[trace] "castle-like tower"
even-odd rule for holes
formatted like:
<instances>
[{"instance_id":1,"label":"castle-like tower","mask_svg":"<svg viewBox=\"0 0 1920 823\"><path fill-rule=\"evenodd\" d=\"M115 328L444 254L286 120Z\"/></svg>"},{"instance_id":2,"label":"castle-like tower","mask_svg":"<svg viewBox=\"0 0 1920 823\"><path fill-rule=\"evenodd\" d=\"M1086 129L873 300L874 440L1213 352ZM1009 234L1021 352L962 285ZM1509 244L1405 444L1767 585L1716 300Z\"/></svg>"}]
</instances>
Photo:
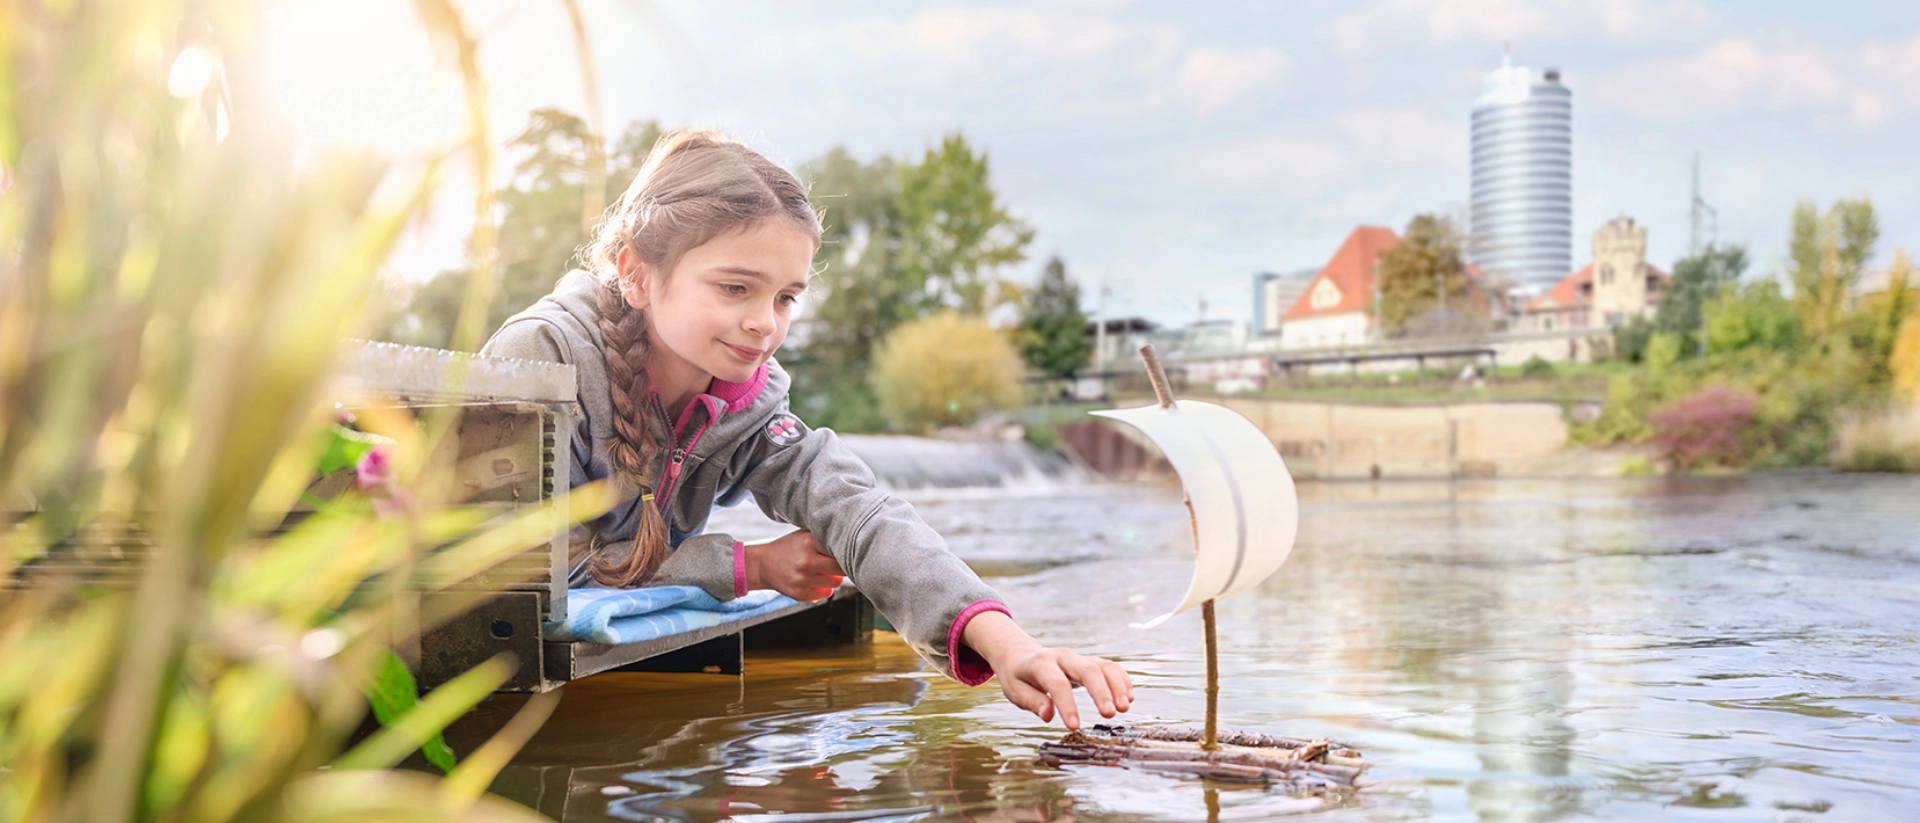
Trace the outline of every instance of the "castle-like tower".
<instances>
[{"instance_id":1,"label":"castle-like tower","mask_svg":"<svg viewBox=\"0 0 1920 823\"><path fill-rule=\"evenodd\" d=\"M1629 217L1621 216L1609 221L1594 233L1592 240L1592 316L1595 323L1614 327L1650 312L1649 274L1646 262L1647 230Z\"/></svg>"},{"instance_id":2,"label":"castle-like tower","mask_svg":"<svg viewBox=\"0 0 1920 823\"><path fill-rule=\"evenodd\" d=\"M1502 66L1487 76L1472 115L1471 222L1468 255L1482 271L1518 287L1547 287L1565 277L1572 267L1571 218L1571 94L1551 67L1536 77L1530 69L1511 65L1510 57L1503 57Z\"/></svg>"}]
</instances>

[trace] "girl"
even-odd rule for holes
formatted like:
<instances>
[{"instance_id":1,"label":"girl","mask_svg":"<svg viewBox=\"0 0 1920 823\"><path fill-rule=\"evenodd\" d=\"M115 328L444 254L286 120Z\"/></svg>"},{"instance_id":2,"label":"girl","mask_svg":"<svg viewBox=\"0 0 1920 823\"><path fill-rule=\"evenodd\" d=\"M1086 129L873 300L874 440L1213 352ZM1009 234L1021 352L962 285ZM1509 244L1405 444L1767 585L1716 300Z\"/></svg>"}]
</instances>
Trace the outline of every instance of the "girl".
<instances>
[{"instance_id":1,"label":"girl","mask_svg":"<svg viewBox=\"0 0 1920 823\"><path fill-rule=\"evenodd\" d=\"M752 150L712 132L687 132L662 137L624 196L607 214L583 256L593 272L571 271L547 297L507 321L482 350L485 355L569 363L577 370L581 416L572 444L572 486L611 477L623 501L599 521L573 562L570 585L696 585L723 601L765 587L804 601L819 601L849 577L922 657L963 684L979 685L998 673L1005 698L1049 723L1057 710L1069 730L1080 726L1072 689L1082 684L1102 717L1126 711L1133 698L1131 679L1117 663L1039 644L1016 625L999 599L902 500L876 487L873 473L828 430L811 430L788 411L788 376L772 358L787 333L795 302L806 288L822 230L800 181ZM701 533L714 504L731 505L749 492L767 516L800 528L768 543L745 545L727 535Z\"/></svg>"}]
</instances>

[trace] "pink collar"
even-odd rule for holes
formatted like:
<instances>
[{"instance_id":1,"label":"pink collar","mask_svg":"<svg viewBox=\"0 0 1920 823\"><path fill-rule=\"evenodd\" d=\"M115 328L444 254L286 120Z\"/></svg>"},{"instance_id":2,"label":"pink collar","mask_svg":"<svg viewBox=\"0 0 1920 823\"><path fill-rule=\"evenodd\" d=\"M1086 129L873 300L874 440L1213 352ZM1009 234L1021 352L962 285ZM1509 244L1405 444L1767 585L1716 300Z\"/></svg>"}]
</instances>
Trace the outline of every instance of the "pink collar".
<instances>
[{"instance_id":1,"label":"pink collar","mask_svg":"<svg viewBox=\"0 0 1920 823\"><path fill-rule=\"evenodd\" d=\"M712 380L708 393L725 402L725 413L737 413L747 408L763 391L769 378L770 369L768 364L763 363L746 382L732 382L723 380L716 377Z\"/></svg>"}]
</instances>

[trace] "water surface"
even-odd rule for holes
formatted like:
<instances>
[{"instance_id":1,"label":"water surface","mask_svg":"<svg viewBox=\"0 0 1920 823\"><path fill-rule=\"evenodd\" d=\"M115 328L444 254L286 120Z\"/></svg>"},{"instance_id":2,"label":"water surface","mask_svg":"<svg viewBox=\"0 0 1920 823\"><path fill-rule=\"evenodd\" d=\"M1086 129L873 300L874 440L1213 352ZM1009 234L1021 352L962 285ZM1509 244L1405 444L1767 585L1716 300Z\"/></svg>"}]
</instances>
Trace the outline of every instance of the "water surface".
<instances>
[{"instance_id":1,"label":"water surface","mask_svg":"<svg viewBox=\"0 0 1920 823\"><path fill-rule=\"evenodd\" d=\"M746 676L607 674L569 685L561 709L503 776L496 789L566 820L1260 820L1293 814L1304 820L1920 820L1920 477L1780 475L1747 478L1303 484L1301 539L1290 562L1260 589L1220 604L1224 726L1334 739L1360 747L1374 764L1366 792L1329 804L1237 787L1100 767L1047 768L1034 762L1035 746L1062 733L1006 704L993 684L969 690L932 674L891 634L866 647L750 656ZM1181 599L1189 576L1187 519L1176 489L1134 485L914 492L915 505L1005 596L1019 621L1041 640L1124 661L1139 687L1131 722L1198 722L1204 708L1198 613L1145 632L1135 627ZM450 737L463 749L503 722L520 701L501 697L470 716ZM747 535L766 525L734 510L714 526Z\"/></svg>"}]
</instances>

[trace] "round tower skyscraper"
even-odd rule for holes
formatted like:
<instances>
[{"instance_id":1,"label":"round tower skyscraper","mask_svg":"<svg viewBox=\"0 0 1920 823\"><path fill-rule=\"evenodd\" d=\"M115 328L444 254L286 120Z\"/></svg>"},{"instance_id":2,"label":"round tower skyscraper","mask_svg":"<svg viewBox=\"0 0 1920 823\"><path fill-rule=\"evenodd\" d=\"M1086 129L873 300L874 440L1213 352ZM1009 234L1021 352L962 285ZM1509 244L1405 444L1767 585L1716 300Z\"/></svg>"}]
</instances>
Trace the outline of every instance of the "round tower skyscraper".
<instances>
[{"instance_id":1,"label":"round tower skyscraper","mask_svg":"<svg viewBox=\"0 0 1920 823\"><path fill-rule=\"evenodd\" d=\"M1537 74L1503 57L1502 66L1487 76L1472 115L1471 225L1468 253L1473 263L1486 273L1520 287L1548 287L1566 276L1572 267L1571 95L1554 68Z\"/></svg>"}]
</instances>

